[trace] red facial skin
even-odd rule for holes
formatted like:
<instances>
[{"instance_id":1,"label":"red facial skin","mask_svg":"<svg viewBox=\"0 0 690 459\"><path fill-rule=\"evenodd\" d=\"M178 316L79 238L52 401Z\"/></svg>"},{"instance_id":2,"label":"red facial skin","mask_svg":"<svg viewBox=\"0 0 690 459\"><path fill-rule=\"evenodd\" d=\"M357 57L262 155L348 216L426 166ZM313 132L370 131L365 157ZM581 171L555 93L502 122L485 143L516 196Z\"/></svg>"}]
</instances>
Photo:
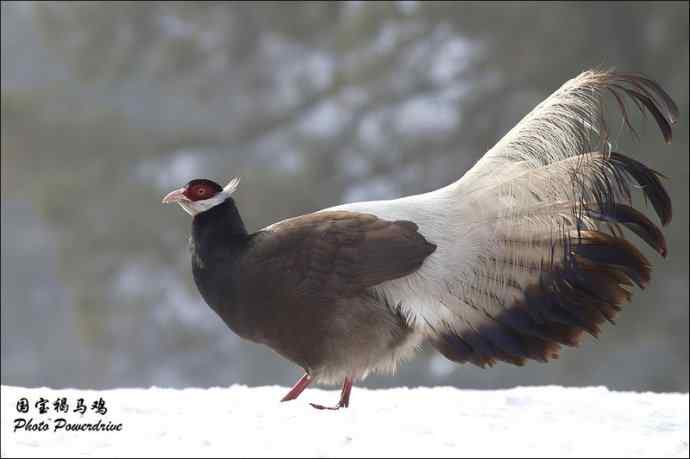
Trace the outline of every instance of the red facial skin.
<instances>
[{"instance_id":1,"label":"red facial skin","mask_svg":"<svg viewBox=\"0 0 690 459\"><path fill-rule=\"evenodd\" d=\"M198 201L211 198L220 192L222 189L219 185L212 181L205 179L196 179L189 182L186 186L183 193L185 197L191 201Z\"/></svg>"},{"instance_id":2,"label":"red facial skin","mask_svg":"<svg viewBox=\"0 0 690 459\"><path fill-rule=\"evenodd\" d=\"M206 185L202 184L199 184L186 188L183 194L191 201L196 201L208 199L214 196L217 192Z\"/></svg>"},{"instance_id":3,"label":"red facial skin","mask_svg":"<svg viewBox=\"0 0 690 459\"><path fill-rule=\"evenodd\" d=\"M211 180L205 179L196 179L191 181L181 188L168 193L162 200L163 203L170 203L183 201L192 202L211 199L223 190L221 186Z\"/></svg>"}]
</instances>

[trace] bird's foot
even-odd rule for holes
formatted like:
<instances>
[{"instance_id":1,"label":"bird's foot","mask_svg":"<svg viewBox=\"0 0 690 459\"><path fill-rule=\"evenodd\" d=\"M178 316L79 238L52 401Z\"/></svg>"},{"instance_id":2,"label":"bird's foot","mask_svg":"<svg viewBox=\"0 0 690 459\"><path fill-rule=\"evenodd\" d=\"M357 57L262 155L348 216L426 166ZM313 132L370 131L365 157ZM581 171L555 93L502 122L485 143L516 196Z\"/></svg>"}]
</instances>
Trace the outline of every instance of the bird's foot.
<instances>
[{"instance_id":1,"label":"bird's foot","mask_svg":"<svg viewBox=\"0 0 690 459\"><path fill-rule=\"evenodd\" d=\"M330 410L334 411L343 408L347 408L349 405L350 394L352 387L352 378L346 378L342 387L340 400L336 406L332 407L327 407L322 405L311 403L310 405L314 408L320 410ZM286 396L280 402L284 402L296 399L310 384L312 381L311 376L307 373L298 381Z\"/></svg>"},{"instance_id":2,"label":"bird's foot","mask_svg":"<svg viewBox=\"0 0 690 459\"><path fill-rule=\"evenodd\" d=\"M347 405L340 403L339 402L336 406L330 407L325 406L313 403L309 404L314 408L318 410L329 410L333 411L338 410L342 408L347 408Z\"/></svg>"},{"instance_id":3,"label":"bird's foot","mask_svg":"<svg viewBox=\"0 0 690 459\"><path fill-rule=\"evenodd\" d=\"M352 378L346 378L343 384L341 392L341 396L339 401L337 405L333 407L327 407L322 405L311 403L309 404L314 408L320 410L331 410L333 411L349 407L351 389L352 389Z\"/></svg>"}]
</instances>

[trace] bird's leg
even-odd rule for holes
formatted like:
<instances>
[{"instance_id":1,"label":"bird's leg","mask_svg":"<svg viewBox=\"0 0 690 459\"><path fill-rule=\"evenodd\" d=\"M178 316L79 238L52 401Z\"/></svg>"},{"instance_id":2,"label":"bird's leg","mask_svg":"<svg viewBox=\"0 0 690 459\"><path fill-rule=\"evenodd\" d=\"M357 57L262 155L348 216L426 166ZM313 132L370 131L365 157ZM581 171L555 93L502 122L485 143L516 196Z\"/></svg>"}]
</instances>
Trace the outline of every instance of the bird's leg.
<instances>
[{"instance_id":1,"label":"bird's leg","mask_svg":"<svg viewBox=\"0 0 690 459\"><path fill-rule=\"evenodd\" d=\"M346 408L349 407L350 394L352 389L353 383L351 378L346 378L343 384L343 387L341 391L341 398L339 404Z\"/></svg>"},{"instance_id":2,"label":"bird's leg","mask_svg":"<svg viewBox=\"0 0 690 459\"><path fill-rule=\"evenodd\" d=\"M338 404L334 407L328 407L312 403L311 406L317 409L322 410L337 410L341 408L345 408L349 407L349 403L352 386L352 379L347 377L343 383L341 392L341 396Z\"/></svg>"},{"instance_id":3,"label":"bird's leg","mask_svg":"<svg viewBox=\"0 0 690 459\"><path fill-rule=\"evenodd\" d=\"M312 381L310 375L306 372L302 377L293 387L281 400L281 402L291 401L297 398L309 385Z\"/></svg>"}]
</instances>

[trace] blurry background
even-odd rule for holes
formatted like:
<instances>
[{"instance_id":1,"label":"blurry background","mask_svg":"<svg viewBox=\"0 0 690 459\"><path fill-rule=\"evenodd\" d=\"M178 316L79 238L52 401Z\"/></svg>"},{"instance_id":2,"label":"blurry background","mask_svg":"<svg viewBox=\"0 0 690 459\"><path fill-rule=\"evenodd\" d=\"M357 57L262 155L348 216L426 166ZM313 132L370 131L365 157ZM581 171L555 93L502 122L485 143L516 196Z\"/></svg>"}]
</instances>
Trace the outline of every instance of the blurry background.
<instances>
[{"instance_id":1,"label":"blurry background","mask_svg":"<svg viewBox=\"0 0 690 459\"><path fill-rule=\"evenodd\" d=\"M521 117L564 82L591 66L643 72L658 80L677 101L682 115L671 146L665 146L652 120L638 121L640 140L635 144L623 130L613 130L614 146L666 174L676 211L667 233L671 253L666 261L647 251L656 268L652 283L598 340L588 339L580 350L565 350L558 362L515 368L502 364L490 370L456 366L427 350L416 361L402 366L398 377L370 377L366 386L431 385L489 388L531 384L604 385L618 389L688 392L688 3L535 4L365 3L252 4L116 3L110 4L2 3L2 384L91 388L138 386L289 385L301 372L265 348L239 340L201 300L192 282L186 244L191 219L179 208L160 205L161 195L193 178L206 176L221 181L238 174L243 180L236 197L247 226L254 230L281 219L352 200L383 199L432 190L457 179Z\"/></svg>"}]
</instances>

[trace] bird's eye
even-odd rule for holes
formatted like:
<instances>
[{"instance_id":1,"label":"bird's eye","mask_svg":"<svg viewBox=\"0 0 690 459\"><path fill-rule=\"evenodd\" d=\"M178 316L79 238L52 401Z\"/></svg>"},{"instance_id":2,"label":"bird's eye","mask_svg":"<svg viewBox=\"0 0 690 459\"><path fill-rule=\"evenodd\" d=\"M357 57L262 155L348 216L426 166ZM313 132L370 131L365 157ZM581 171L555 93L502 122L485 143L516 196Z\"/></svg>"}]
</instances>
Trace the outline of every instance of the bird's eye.
<instances>
[{"instance_id":1,"label":"bird's eye","mask_svg":"<svg viewBox=\"0 0 690 459\"><path fill-rule=\"evenodd\" d=\"M198 188L197 190L197 194L200 196L204 196L206 193L206 189L204 188Z\"/></svg>"}]
</instances>

